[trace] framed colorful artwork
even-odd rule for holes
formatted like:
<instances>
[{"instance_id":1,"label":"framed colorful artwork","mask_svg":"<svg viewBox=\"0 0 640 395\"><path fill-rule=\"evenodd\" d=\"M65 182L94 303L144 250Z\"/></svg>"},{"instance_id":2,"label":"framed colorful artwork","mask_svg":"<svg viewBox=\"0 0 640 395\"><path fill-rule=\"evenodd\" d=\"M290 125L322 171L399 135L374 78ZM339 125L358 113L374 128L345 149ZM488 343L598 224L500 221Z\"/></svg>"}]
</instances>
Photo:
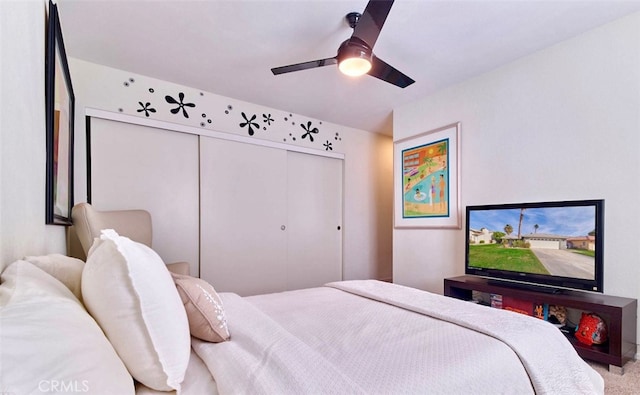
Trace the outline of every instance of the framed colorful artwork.
<instances>
[{"instance_id":1,"label":"framed colorful artwork","mask_svg":"<svg viewBox=\"0 0 640 395\"><path fill-rule=\"evenodd\" d=\"M74 97L58 13L57 6L50 1L47 34L45 83L46 99L46 192L45 223L57 225L71 225L71 209L73 205L73 158L74 136Z\"/></svg>"},{"instance_id":2,"label":"framed colorful artwork","mask_svg":"<svg viewBox=\"0 0 640 395\"><path fill-rule=\"evenodd\" d=\"M460 229L462 224L460 210L460 181L459 168L460 164L459 149L460 122L413 136L394 142L394 227L399 228L453 228Z\"/></svg>"}]
</instances>

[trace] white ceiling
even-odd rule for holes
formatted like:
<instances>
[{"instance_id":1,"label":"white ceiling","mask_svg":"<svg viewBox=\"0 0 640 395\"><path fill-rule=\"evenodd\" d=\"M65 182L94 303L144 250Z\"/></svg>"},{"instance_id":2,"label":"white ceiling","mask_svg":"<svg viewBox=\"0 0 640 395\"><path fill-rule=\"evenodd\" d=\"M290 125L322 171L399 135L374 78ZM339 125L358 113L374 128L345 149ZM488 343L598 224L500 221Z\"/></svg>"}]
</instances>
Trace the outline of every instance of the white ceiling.
<instances>
[{"instance_id":1,"label":"white ceiling","mask_svg":"<svg viewBox=\"0 0 640 395\"><path fill-rule=\"evenodd\" d=\"M368 0L283 1L279 0L193 1L105 0L57 0L68 56L188 86L205 91L355 128L391 135L393 109L480 74L633 12L640 11L640 0L626 1L558 1L482 0L468 1L396 0L374 49L376 55L414 79L415 83L404 90L369 76L354 79L343 75L333 66L274 76L269 69L279 66L335 56L339 44L353 33L344 18L348 12L364 10Z\"/></svg>"}]
</instances>

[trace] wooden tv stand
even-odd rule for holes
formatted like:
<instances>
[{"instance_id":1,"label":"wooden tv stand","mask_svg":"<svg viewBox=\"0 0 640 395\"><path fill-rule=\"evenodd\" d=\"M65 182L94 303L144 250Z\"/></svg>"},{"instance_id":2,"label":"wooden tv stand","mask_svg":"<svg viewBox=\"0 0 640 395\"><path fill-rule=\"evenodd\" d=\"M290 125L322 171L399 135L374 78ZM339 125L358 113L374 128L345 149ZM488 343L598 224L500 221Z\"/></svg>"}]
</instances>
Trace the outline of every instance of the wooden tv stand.
<instances>
[{"instance_id":1,"label":"wooden tv stand","mask_svg":"<svg viewBox=\"0 0 640 395\"><path fill-rule=\"evenodd\" d=\"M589 346L579 342L571 335L567 336L574 347L582 358L591 360L609 365L611 371L614 366L621 373L626 362L634 359L637 351L637 300L629 298L610 296L595 293L567 290L563 290L559 293L548 293L510 287L506 285L496 284L485 278L473 276L461 276L444 279L444 295L464 300L472 300L472 291L505 295L535 303L555 305L596 313L606 321L608 326L608 342L602 345Z\"/></svg>"}]
</instances>

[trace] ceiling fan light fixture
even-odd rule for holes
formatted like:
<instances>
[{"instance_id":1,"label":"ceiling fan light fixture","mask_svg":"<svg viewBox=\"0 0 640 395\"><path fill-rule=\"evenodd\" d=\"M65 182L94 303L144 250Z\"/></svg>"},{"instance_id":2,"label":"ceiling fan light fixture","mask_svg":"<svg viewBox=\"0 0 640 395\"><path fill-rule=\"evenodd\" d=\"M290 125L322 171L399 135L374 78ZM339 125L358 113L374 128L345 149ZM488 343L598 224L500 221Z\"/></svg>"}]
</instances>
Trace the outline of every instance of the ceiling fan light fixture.
<instances>
[{"instance_id":1,"label":"ceiling fan light fixture","mask_svg":"<svg viewBox=\"0 0 640 395\"><path fill-rule=\"evenodd\" d=\"M365 74L372 68L371 63L368 59L364 58L353 57L345 59L339 63L339 68L342 73L349 76L360 76Z\"/></svg>"},{"instance_id":2,"label":"ceiling fan light fixture","mask_svg":"<svg viewBox=\"0 0 640 395\"><path fill-rule=\"evenodd\" d=\"M369 72L372 66L371 59L372 57L370 49L364 45L356 44L352 41L346 40L340 47L338 53L338 66L340 71L344 74L350 76L360 76Z\"/></svg>"},{"instance_id":3,"label":"ceiling fan light fixture","mask_svg":"<svg viewBox=\"0 0 640 395\"><path fill-rule=\"evenodd\" d=\"M405 88L415 82L415 81L373 54L373 48L395 0L369 0L362 14L355 12L348 13L345 18L353 32L350 38L342 42L337 51L337 56L283 66L270 69L276 75L310 69L337 64L339 69L343 74L356 77L366 74L400 88Z\"/></svg>"}]
</instances>

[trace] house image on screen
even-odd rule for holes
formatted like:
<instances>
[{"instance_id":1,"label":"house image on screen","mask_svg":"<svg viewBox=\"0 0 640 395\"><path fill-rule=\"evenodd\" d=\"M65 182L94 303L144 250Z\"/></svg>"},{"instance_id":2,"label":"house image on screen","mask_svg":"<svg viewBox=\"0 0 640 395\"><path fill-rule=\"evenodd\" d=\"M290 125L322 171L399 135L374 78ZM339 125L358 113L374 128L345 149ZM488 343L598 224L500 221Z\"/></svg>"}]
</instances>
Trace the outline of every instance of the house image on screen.
<instances>
[{"instance_id":1,"label":"house image on screen","mask_svg":"<svg viewBox=\"0 0 640 395\"><path fill-rule=\"evenodd\" d=\"M503 244L510 247L514 246L516 241L521 240L526 244L528 248L535 249L554 249L558 250L571 249L577 249L595 251L595 236L565 236L552 234L536 233L523 235L519 238L514 235L505 235L502 239ZM470 240L477 243L487 235L493 235L492 231L482 228L480 231L470 230ZM488 243L490 241L484 241ZM496 242L492 240L491 242Z\"/></svg>"},{"instance_id":2,"label":"house image on screen","mask_svg":"<svg viewBox=\"0 0 640 395\"><path fill-rule=\"evenodd\" d=\"M580 236L578 237L573 237L567 238L567 248L576 249L580 249L584 250L595 251L595 236Z\"/></svg>"},{"instance_id":3,"label":"house image on screen","mask_svg":"<svg viewBox=\"0 0 640 395\"><path fill-rule=\"evenodd\" d=\"M535 248L544 249L554 249L563 250L567 248L567 241L568 237L559 235L539 233L534 233L532 234L522 235L522 239L524 242L529 244L530 248L535 249Z\"/></svg>"},{"instance_id":4,"label":"house image on screen","mask_svg":"<svg viewBox=\"0 0 640 395\"><path fill-rule=\"evenodd\" d=\"M496 242L492 238L494 232L487 229L483 227L480 230L472 229L469 230L469 242L476 244L487 244Z\"/></svg>"}]
</instances>

